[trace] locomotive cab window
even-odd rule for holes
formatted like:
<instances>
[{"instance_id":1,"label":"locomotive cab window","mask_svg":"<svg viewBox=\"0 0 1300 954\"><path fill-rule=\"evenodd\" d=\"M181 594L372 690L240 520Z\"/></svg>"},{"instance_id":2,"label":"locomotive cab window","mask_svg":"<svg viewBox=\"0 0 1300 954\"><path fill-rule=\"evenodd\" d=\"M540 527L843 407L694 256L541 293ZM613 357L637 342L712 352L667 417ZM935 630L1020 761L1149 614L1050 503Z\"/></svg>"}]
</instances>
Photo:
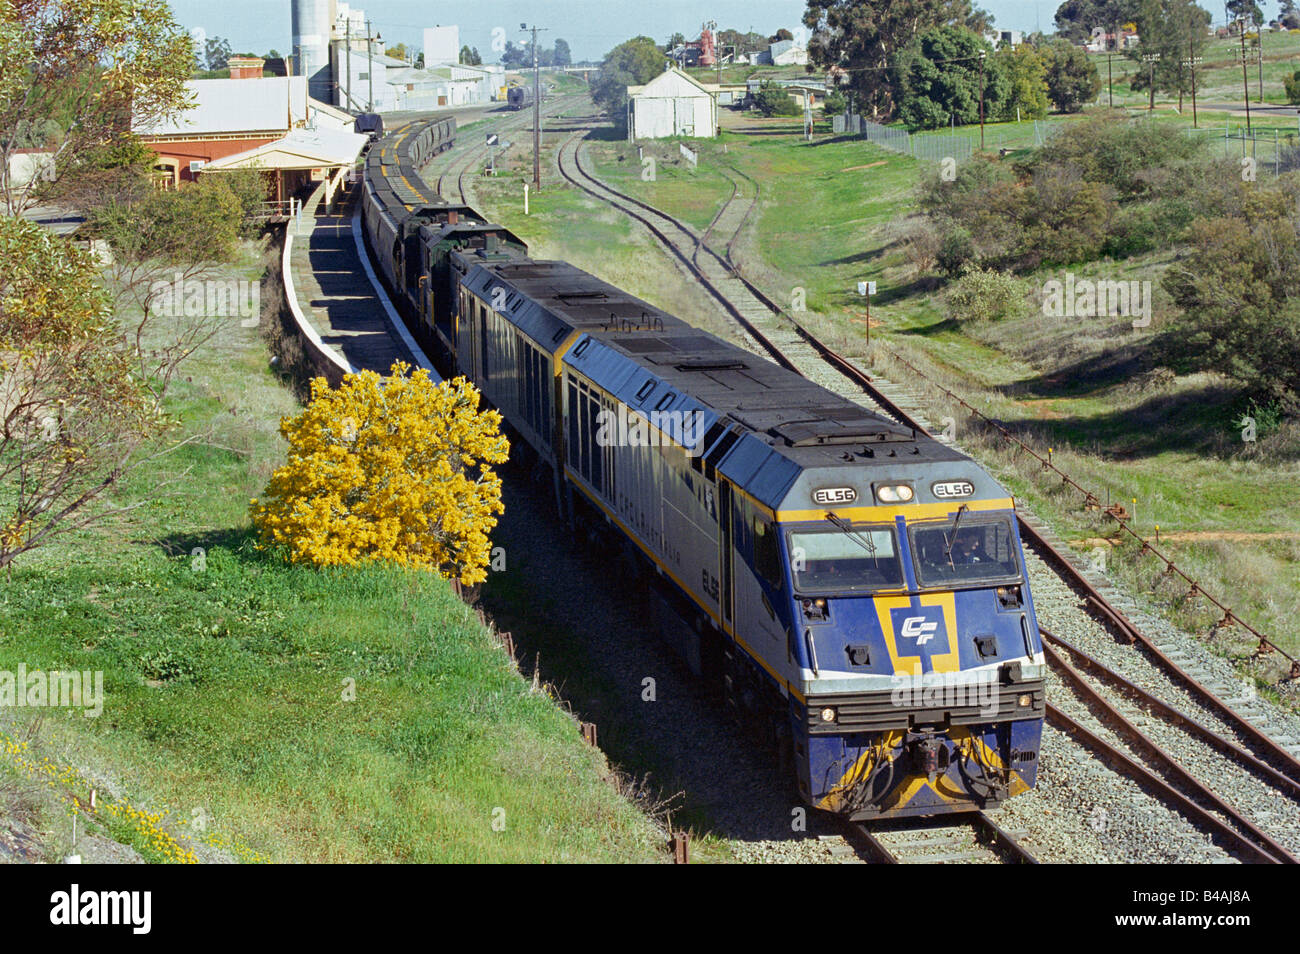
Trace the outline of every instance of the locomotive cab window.
<instances>
[{"instance_id":1,"label":"locomotive cab window","mask_svg":"<svg viewBox=\"0 0 1300 954\"><path fill-rule=\"evenodd\" d=\"M830 528L824 530L792 531L788 538L791 567L796 590L801 593L827 593L864 592L901 587L905 581L894 529L887 527L853 527L848 529Z\"/></svg>"},{"instance_id":2,"label":"locomotive cab window","mask_svg":"<svg viewBox=\"0 0 1300 954\"><path fill-rule=\"evenodd\" d=\"M968 518L913 526L909 529L918 581L922 587L957 585L1014 579L1020 578L1021 570L1010 522L1006 519L973 521Z\"/></svg>"},{"instance_id":3,"label":"locomotive cab window","mask_svg":"<svg viewBox=\"0 0 1300 954\"><path fill-rule=\"evenodd\" d=\"M776 532L766 520L758 516L754 516L752 525L754 541L754 562L756 571L773 586L780 589L783 584L779 546Z\"/></svg>"}]
</instances>

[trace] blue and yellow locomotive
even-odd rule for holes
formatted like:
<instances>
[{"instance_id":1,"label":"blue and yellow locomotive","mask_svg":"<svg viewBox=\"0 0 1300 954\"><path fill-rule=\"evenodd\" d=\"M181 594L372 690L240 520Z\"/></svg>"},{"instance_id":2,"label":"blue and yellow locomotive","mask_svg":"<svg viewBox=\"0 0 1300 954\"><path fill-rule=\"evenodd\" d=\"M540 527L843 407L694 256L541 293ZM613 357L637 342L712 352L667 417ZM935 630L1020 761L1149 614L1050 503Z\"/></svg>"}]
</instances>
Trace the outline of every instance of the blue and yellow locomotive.
<instances>
[{"instance_id":1,"label":"blue and yellow locomotive","mask_svg":"<svg viewBox=\"0 0 1300 954\"><path fill-rule=\"evenodd\" d=\"M388 177L396 167L407 182L413 170L372 159L364 192L366 234L406 318L443 373L470 377L513 430L515 448L550 478L559 508L619 560L625 571L649 578L660 629L696 672L718 683L738 717L773 743L807 804L859 819L931 814L987 807L1034 785L1044 712L1043 657L1011 498L984 470L963 454L696 328L567 263L531 259L520 240L466 208L403 202Z\"/></svg>"}]
</instances>

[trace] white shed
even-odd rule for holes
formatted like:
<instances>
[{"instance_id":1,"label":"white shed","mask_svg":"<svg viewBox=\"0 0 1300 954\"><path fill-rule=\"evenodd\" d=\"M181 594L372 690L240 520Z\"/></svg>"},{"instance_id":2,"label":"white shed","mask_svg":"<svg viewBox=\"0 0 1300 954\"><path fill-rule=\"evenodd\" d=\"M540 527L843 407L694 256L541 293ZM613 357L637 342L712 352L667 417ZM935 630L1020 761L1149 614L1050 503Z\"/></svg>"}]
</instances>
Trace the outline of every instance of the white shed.
<instances>
[{"instance_id":1,"label":"white shed","mask_svg":"<svg viewBox=\"0 0 1300 954\"><path fill-rule=\"evenodd\" d=\"M677 136L709 138L716 136L718 127L718 109L715 97L705 86L675 67L671 67L644 86L629 86L629 140Z\"/></svg>"}]
</instances>

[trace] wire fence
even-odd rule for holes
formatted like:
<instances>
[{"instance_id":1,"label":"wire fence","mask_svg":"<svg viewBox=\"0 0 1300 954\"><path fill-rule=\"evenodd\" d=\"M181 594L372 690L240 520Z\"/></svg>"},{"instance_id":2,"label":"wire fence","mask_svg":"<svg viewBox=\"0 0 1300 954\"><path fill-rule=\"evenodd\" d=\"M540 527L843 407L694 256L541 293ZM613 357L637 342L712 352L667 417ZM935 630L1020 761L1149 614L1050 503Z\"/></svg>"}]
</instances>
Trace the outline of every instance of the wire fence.
<instances>
[{"instance_id":1,"label":"wire fence","mask_svg":"<svg viewBox=\"0 0 1300 954\"><path fill-rule=\"evenodd\" d=\"M1241 158L1244 172L1271 172L1275 175L1297 168L1300 158L1297 154L1297 134L1295 130L1263 129L1253 129L1249 132L1243 128L1232 129L1226 122L1222 129L1186 130L1187 134L1200 137L1225 158Z\"/></svg>"},{"instance_id":2,"label":"wire fence","mask_svg":"<svg viewBox=\"0 0 1300 954\"><path fill-rule=\"evenodd\" d=\"M857 136L883 148L924 161L961 160L969 158L975 150L976 136L967 126L962 132L944 131L910 133L899 127L885 126L858 115L833 116L832 127L834 134ZM1043 145L1054 132L1065 124L1061 121L1034 120L1028 123L1017 123L1011 128L1001 125L988 129L984 137L984 151L1006 152Z\"/></svg>"}]
</instances>

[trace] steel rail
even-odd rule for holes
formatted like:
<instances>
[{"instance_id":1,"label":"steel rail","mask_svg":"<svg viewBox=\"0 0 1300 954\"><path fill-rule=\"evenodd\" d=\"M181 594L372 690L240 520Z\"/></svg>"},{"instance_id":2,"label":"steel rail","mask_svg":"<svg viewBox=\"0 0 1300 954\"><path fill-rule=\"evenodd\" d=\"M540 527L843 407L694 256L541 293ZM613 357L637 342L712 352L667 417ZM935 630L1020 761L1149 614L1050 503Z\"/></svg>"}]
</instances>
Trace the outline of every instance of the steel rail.
<instances>
[{"instance_id":1,"label":"steel rail","mask_svg":"<svg viewBox=\"0 0 1300 954\"><path fill-rule=\"evenodd\" d=\"M1104 752L1110 759L1118 761L1132 774L1156 789L1172 807L1199 823L1213 829L1245 859L1258 863L1300 863L1282 846L1216 795L1159 746L1147 737L1095 689L1048 644L1043 648L1049 662L1086 701L1102 711L1107 725L1131 742L1179 783L1233 823L1225 822L1185 792L1181 792L1166 780L1067 716L1053 705L1048 704L1048 719L1066 720L1069 730L1083 738L1090 748Z\"/></svg>"},{"instance_id":2,"label":"steel rail","mask_svg":"<svg viewBox=\"0 0 1300 954\"><path fill-rule=\"evenodd\" d=\"M648 217L618 204L596 190L601 189L614 195L622 195L602 183L583 168L575 142L577 133L562 145L557 154L557 162L562 176L577 188L608 204L614 205L630 217L640 222L671 251L710 294L780 365L797 374L803 375L796 365L757 328L743 314L728 297L715 287L699 266ZM626 199L628 201L664 218L689 236L690 232L684 224L635 199ZM573 155L573 171L565 168L565 150L572 147Z\"/></svg>"},{"instance_id":3,"label":"steel rail","mask_svg":"<svg viewBox=\"0 0 1300 954\"><path fill-rule=\"evenodd\" d=\"M1045 640L1064 649L1081 660L1083 669L1094 672L1145 707L1156 712L1177 726L1200 738L1218 751L1243 763L1249 768L1267 779L1269 783L1285 791L1293 797L1300 798L1300 782L1283 773L1233 741L1222 736L1193 717L1142 688L1080 648L1040 626L1040 633Z\"/></svg>"},{"instance_id":4,"label":"steel rail","mask_svg":"<svg viewBox=\"0 0 1300 954\"><path fill-rule=\"evenodd\" d=\"M966 825L972 829L976 842L1004 863L1019 864L1039 864L1038 860L1009 833L995 822L986 812L981 810L950 816L953 826ZM865 822L844 820L842 825L850 842L856 844L872 863L885 864L906 864L905 856L887 846Z\"/></svg>"}]
</instances>

